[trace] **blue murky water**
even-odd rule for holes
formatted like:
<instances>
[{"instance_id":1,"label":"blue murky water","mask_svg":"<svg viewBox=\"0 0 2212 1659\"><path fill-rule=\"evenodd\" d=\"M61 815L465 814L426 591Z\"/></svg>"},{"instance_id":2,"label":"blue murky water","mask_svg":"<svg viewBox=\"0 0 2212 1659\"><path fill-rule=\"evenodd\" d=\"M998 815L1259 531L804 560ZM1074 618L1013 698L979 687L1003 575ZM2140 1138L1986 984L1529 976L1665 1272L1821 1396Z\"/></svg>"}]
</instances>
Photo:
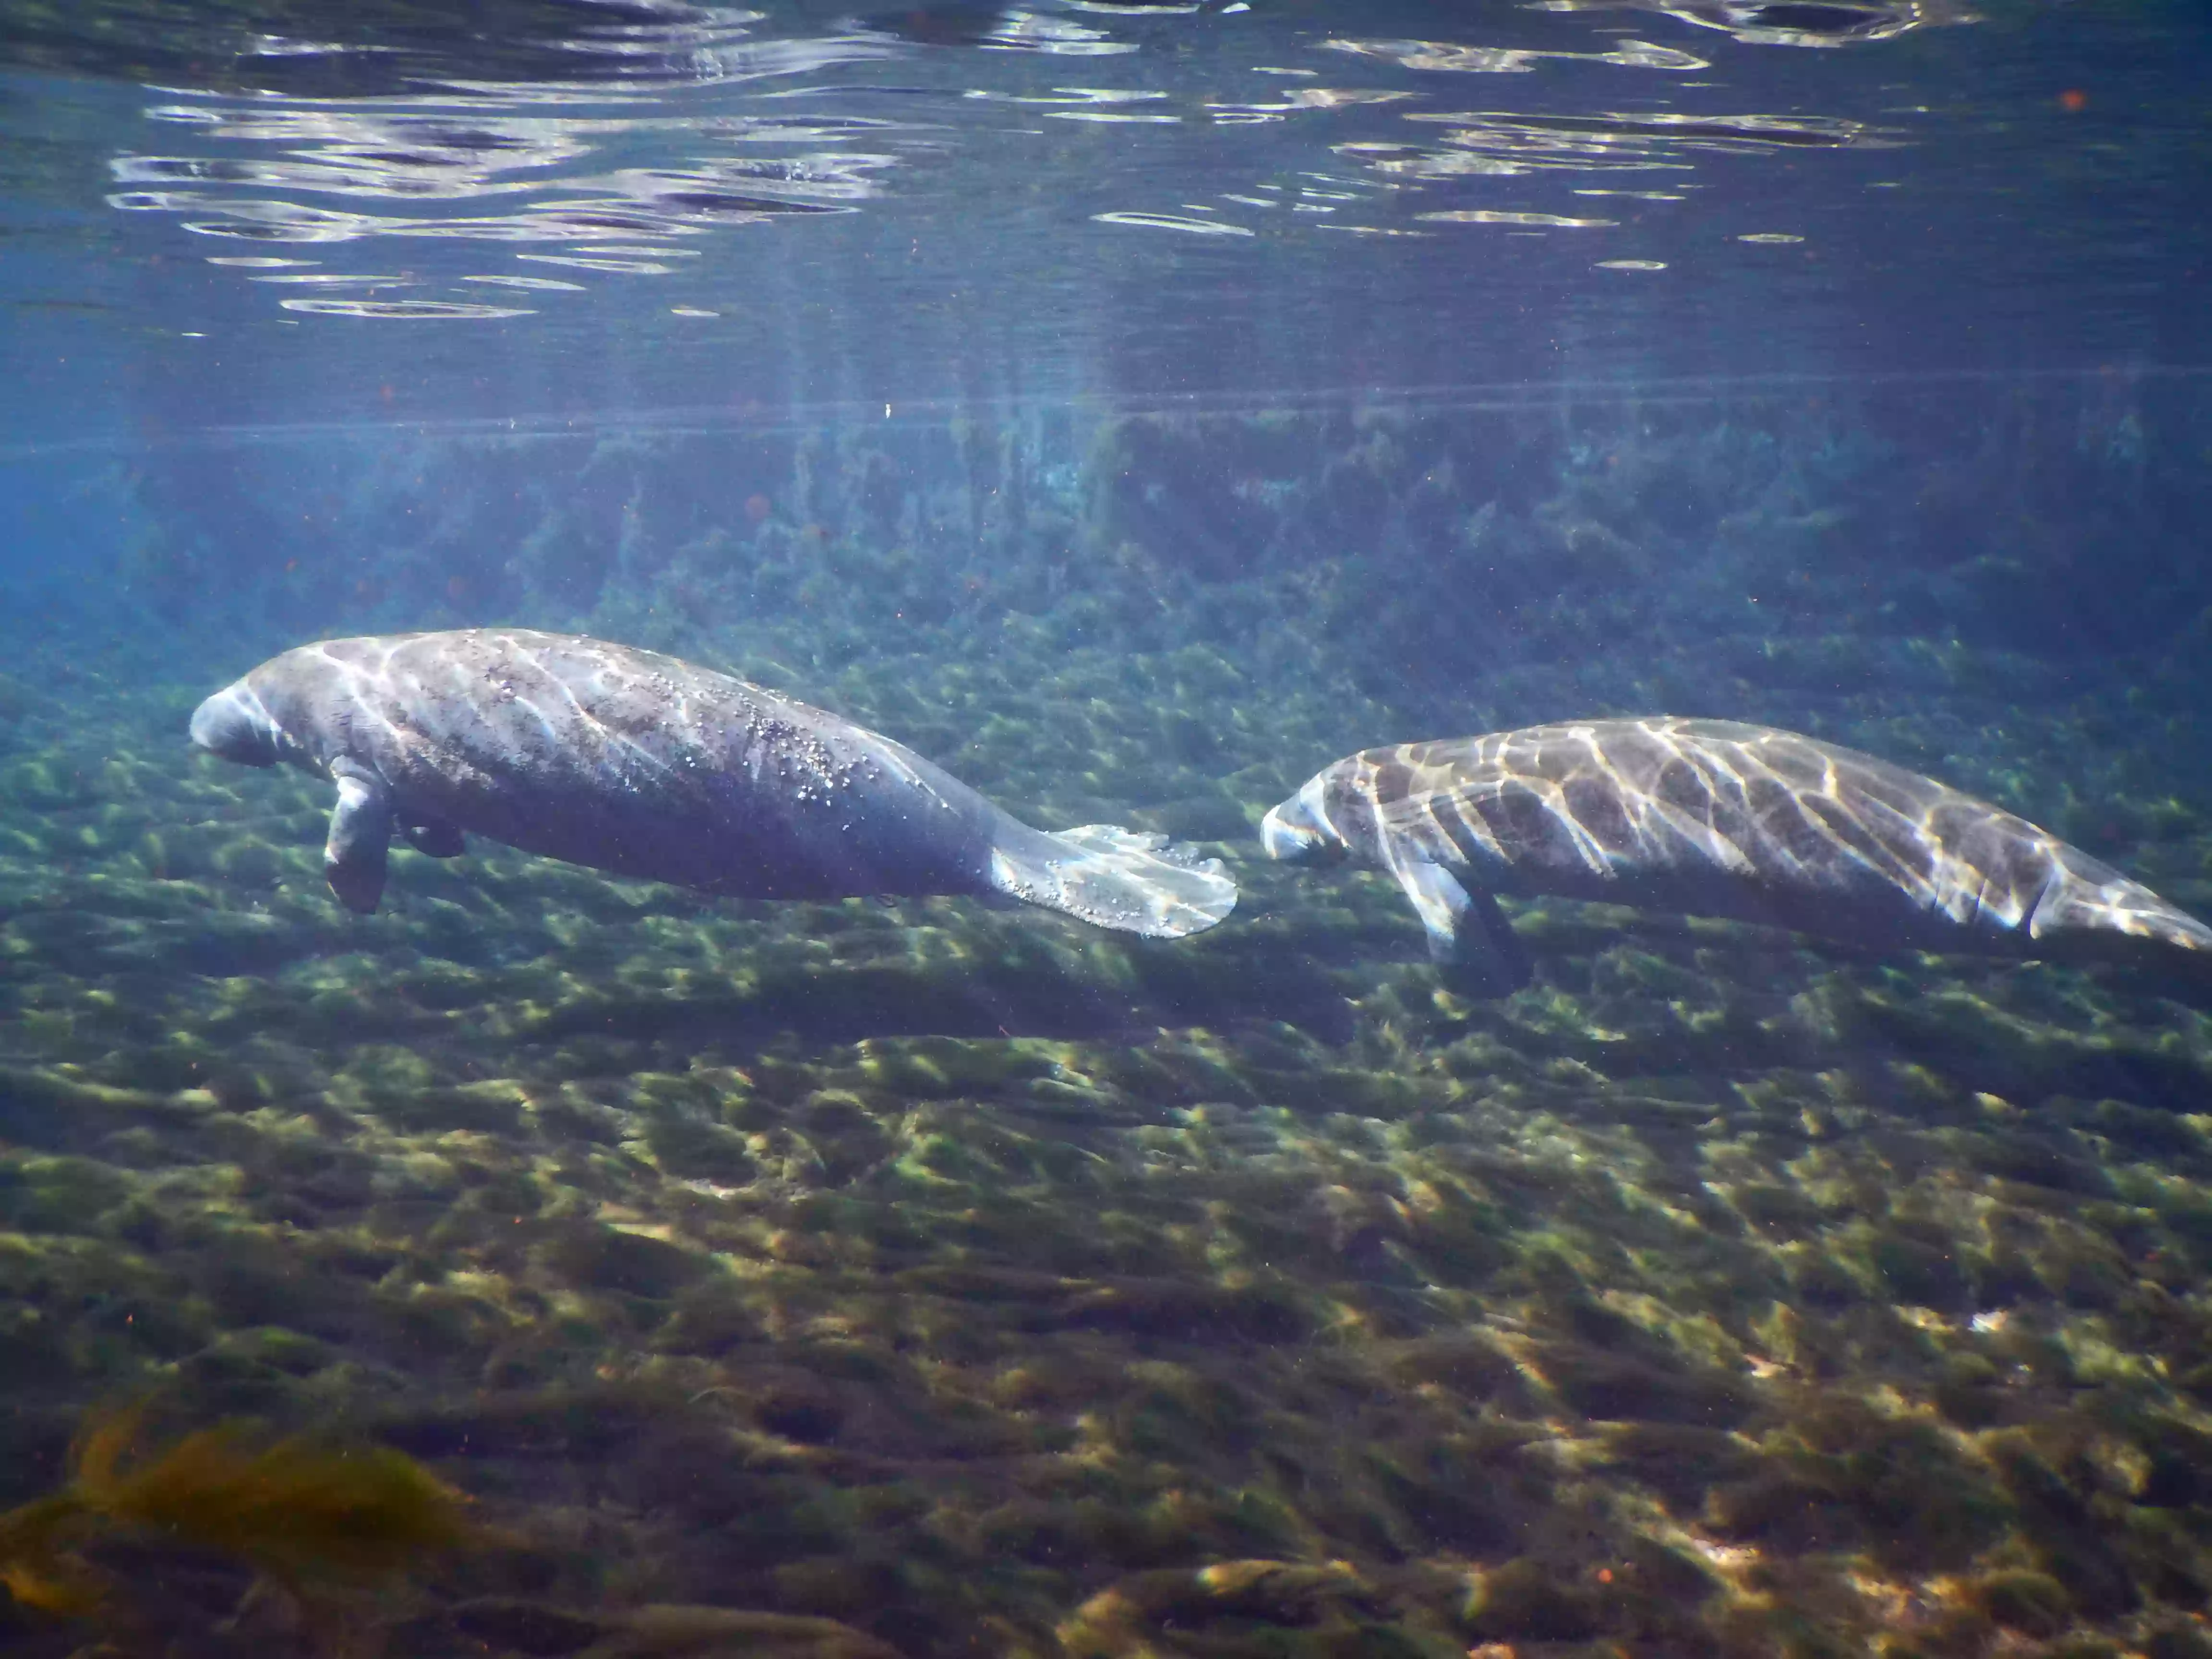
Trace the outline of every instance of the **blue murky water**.
<instances>
[{"instance_id":1,"label":"blue murky water","mask_svg":"<svg viewBox=\"0 0 2212 1659\"><path fill-rule=\"evenodd\" d=\"M2212 1006L2191 918L2212 918L2212 603L2205 17L2182 3L1118 4L840 9L520 2L489 7L0 7L0 1643L23 1655L2193 1655L2212 1651ZM186 741L200 700L295 646L453 629L438 694L369 682L281 717L301 765L248 770ZM1546 725L1667 716L1756 723L1818 744L1644 767L1628 727L1578 771L1541 746L1377 757L1298 822L1352 856L1309 868L1262 815L1356 750ZM912 754L1027 826L908 883L816 810ZM645 665L634 697L483 642L519 628L672 655L757 690ZM1218 926L1161 896L1237 890ZM392 840L373 912L355 856ZM1888 893L1943 922L1869 926Z\"/></svg>"}]
</instances>

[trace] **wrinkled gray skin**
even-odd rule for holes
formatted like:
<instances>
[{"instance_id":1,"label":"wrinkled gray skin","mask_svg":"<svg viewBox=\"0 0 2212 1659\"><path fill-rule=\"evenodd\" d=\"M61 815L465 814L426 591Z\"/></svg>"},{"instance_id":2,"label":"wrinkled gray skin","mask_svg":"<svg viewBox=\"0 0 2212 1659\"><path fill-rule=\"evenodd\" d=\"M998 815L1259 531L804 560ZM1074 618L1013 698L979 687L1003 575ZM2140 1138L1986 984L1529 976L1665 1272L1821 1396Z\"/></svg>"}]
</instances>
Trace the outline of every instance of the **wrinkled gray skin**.
<instances>
[{"instance_id":1,"label":"wrinkled gray skin","mask_svg":"<svg viewBox=\"0 0 2212 1659\"><path fill-rule=\"evenodd\" d=\"M1054 834L1027 827L903 745L763 688L665 656L586 638L510 629L467 630L327 641L282 653L202 703L191 719L192 742L219 757L257 767L285 762L337 785L325 864L333 892L357 913L377 908L393 830L432 857L460 854L465 833L599 870L745 897L824 899L858 895L1004 895L1061 910L1102 927L1173 938L1212 927L1233 908L1236 890L1217 860L1198 861L1152 837L1100 825Z\"/></svg>"},{"instance_id":2,"label":"wrinkled gray skin","mask_svg":"<svg viewBox=\"0 0 2212 1659\"><path fill-rule=\"evenodd\" d=\"M1474 994L1504 994L1528 982L1532 967L1492 895L1543 894L1767 923L1862 946L1983 953L2061 960L2130 960L2212 969L2212 929L2119 872L2019 817L1889 763L1795 732L1735 722L1661 717L1589 720L1364 750L1328 767L1265 817L1261 839L1271 857L1310 862L1349 858L1390 871L1421 917L1434 958Z\"/></svg>"}]
</instances>

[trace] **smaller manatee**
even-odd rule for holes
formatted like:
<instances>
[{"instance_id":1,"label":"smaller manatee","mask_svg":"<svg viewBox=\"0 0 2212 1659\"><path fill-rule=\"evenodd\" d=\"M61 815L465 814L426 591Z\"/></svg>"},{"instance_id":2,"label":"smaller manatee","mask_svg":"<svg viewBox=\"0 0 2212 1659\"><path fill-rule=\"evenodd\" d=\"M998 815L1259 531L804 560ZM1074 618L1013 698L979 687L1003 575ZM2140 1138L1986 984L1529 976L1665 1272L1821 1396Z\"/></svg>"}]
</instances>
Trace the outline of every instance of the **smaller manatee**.
<instances>
[{"instance_id":1,"label":"smaller manatee","mask_svg":"<svg viewBox=\"0 0 2212 1659\"><path fill-rule=\"evenodd\" d=\"M1528 983L1532 964L1493 895L1548 895L1765 923L1856 945L2066 960L2138 959L2212 969L2212 930L2135 881L2017 816L1883 760L1787 731L1735 722L1662 717L1597 720L1364 750L1328 766L1265 816L1261 834L1269 856L1306 862L1351 858L1391 872L1421 917L1435 960L1474 995L1503 995Z\"/></svg>"}]
</instances>

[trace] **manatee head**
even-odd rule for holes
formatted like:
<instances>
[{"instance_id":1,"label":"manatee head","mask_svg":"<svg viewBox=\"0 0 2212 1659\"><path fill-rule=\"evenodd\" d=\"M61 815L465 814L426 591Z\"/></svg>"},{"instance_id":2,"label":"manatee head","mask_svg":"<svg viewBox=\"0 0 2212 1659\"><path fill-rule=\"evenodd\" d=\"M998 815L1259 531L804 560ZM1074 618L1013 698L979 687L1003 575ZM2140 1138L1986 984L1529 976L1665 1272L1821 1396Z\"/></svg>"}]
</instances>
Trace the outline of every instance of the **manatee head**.
<instances>
[{"instance_id":1,"label":"manatee head","mask_svg":"<svg viewBox=\"0 0 2212 1659\"><path fill-rule=\"evenodd\" d=\"M240 680L205 699L197 708L190 722L190 738L194 744L227 760L254 767L270 767L282 758L289 741L286 735L246 681Z\"/></svg>"},{"instance_id":2,"label":"manatee head","mask_svg":"<svg viewBox=\"0 0 2212 1659\"><path fill-rule=\"evenodd\" d=\"M1268 811L1259 830L1264 851L1272 859L1303 864L1332 863L1346 859L1350 849L1329 821L1323 805L1327 773L1310 780L1298 793Z\"/></svg>"}]
</instances>

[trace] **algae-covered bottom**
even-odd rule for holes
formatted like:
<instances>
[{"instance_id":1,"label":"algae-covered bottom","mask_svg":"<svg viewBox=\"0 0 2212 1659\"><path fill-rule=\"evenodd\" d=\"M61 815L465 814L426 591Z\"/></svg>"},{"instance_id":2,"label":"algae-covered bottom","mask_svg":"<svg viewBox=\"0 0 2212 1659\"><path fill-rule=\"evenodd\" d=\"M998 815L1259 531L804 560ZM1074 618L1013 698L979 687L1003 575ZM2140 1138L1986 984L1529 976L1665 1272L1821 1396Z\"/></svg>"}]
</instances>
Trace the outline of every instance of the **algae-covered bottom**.
<instances>
[{"instance_id":1,"label":"algae-covered bottom","mask_svg":"<svg viewBox=\"0 0 2212 1659\"><path fill-rule=\"evenodd\" d=\"M480 847L453 866L398 854L388 915L346 917L319 880L324 791L189 758L180 719L203 685L144 694L90 680L14 709L0 778L0 1507L86 1479L64 1455L83 1413L134 1398L176 1434L242 1421L415 1460L469 1503L472 1540L308 1617L215 1539L122 1524L84 1546L114 1589L95 1609L0 1613L9 1652L520 1654L1287 1655L2212 1653L2200 1612L2212 1590L2212 1022L2153 979L1924 959L1842 960L1753 930L1562 904L1520 910L1540 973L1519 997L1477 1006L1440 989L1382 878L1302 876L1249 858L1248 825L1320 760L1390 732L1382 710L1253 686L1195 649L1147 661L1070 655L845 693L848 711L921 746L1011 809L1050 825L1103 817L1226 843L1246 890L1231 923L1172 945L959 902L719 904ZM2138 871L2201 909L2206 827L2183 814Z\"/></svg>"}]
</instances>

